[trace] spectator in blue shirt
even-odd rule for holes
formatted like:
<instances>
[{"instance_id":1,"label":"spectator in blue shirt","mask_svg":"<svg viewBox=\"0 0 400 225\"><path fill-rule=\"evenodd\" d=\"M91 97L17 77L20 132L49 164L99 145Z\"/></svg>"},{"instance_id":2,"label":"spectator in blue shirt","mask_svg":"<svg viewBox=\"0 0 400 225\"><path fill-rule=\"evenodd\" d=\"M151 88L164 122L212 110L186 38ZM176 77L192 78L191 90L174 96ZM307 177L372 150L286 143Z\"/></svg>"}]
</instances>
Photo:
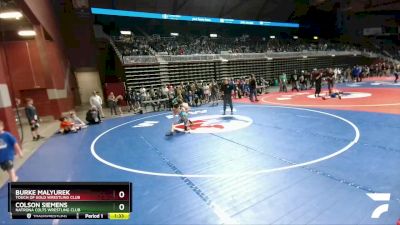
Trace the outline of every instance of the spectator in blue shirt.
<instances>
[{"instance_id":1,"label":"spectator in blue shirt","mask_svg":"<svg viewBox=\"0 0 400 225\"><path fill-rule=\"evenodd\" d=\"M20 155L18 156L23 157L23 154L21 149L15 137L10 133L6 131L4 131L4 125L3 121L0 120L0 166L2 170L7 172L9 175L11 183L12 182L16 182L18 179L13 165L14 157L15 154Z\"/></svg>"}]
</instances>

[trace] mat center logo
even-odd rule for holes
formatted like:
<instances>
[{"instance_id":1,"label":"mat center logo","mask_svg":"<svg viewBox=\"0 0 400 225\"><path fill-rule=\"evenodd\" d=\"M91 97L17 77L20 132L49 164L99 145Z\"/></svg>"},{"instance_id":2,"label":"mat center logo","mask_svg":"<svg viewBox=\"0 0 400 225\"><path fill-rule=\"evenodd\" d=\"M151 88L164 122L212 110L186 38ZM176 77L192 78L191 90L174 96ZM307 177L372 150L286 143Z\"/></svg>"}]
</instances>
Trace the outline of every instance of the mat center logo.
<instances>
[{"instance_id":1,"label":"mat center logo","mask_svg":"<svg viewBox=\"0 0 400 225\"><path fill-rule=\"evenodd\" d=\"M249 126L253 123L252 119L248 117L239 115L209 115L205 116L189 118L193 124L190 126L190 133L216 133L229 132L245 128ZM184 124L177 124L174 128L178 131L184 131Z\"/></svg>"}]
</instances>

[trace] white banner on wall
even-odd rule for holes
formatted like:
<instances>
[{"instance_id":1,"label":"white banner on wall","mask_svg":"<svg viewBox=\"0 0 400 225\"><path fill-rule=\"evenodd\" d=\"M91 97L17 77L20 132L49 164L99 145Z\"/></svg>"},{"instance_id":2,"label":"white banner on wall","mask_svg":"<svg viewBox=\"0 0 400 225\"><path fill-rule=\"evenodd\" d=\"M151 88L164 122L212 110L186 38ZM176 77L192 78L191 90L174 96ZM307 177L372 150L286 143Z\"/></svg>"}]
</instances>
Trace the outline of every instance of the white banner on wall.
<instances>
[{"instance_id":1,"label":"white banner on wall","mask_svg":"<svg viewBox=\"0 0 400 225\"><path fill-rule=\"evenodd\" d=\"M73 6L76 9L85 9L89 8L89 4L88 0L72 0Z\"/></svg>"},{"instance_id":2,"label":"white banner on wall","mask_svg":"<svg viewBox=\"0 0 400 225\"><path fill-rule=\"evenodd\" d=\"M364 28L363 31L363 35L365 36L380 35L383 33L382 30L382 28L380 27L373 27L369 28Z\"/></svg>"}]
</instances>

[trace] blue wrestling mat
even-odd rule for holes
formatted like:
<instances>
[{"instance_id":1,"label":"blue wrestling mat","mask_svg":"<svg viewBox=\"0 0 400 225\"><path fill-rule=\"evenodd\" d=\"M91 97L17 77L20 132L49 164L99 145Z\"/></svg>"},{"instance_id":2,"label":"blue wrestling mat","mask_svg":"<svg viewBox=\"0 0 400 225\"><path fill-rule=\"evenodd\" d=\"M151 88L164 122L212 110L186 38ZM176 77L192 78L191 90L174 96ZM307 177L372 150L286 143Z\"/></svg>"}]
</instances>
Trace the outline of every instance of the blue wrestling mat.
<instances>
[{"instance_id":1,"label":"blue wrestling mat","mask_svg":"<svg viewBox=\"0 0 400 225\"><path fill-rule=\"evenodd\" d=\"M75 134L51 137L18 171L21 181L128 181L133 183L133 209L130 220L125 221L95 220L11 220L5 210L1 211L1 224L186 224L395 224L400 215L400 181L399 177L400 155L400 115L336 110L309 109L280 106L236 104L233 115L222 116L221 107L192 108L190 118L194 124L190 132L179 132L170 137L165 136L172 123L171 112L162 112L111 119ZM390 193L390 200L385 202L374 202L366 193ZM382 213L378 219L371 218L373 211L382 204L389 204L388 212ZM0 191L0 207L5 209L7 205L7 187L3 186Z\"/></svg>"}]
</instances>

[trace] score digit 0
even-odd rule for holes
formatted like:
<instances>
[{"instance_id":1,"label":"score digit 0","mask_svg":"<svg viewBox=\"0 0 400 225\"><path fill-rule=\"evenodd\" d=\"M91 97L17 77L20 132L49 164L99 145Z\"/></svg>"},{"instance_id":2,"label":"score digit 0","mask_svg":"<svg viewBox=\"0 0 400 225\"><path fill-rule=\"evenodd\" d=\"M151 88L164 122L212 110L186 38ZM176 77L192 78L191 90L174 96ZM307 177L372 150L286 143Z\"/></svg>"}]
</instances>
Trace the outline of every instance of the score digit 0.
<instances>
[{"instance_id":1,"label":"score digit 0","mask_svg":"<svg viewBox=\"0 0 400 225\"><path fill-rule=\"evenodd\" d=\"M119 198L123 199L125 196L125 195L124 191L120 191L118 195L119 197Z\"/></svg>"}]
</instances>

